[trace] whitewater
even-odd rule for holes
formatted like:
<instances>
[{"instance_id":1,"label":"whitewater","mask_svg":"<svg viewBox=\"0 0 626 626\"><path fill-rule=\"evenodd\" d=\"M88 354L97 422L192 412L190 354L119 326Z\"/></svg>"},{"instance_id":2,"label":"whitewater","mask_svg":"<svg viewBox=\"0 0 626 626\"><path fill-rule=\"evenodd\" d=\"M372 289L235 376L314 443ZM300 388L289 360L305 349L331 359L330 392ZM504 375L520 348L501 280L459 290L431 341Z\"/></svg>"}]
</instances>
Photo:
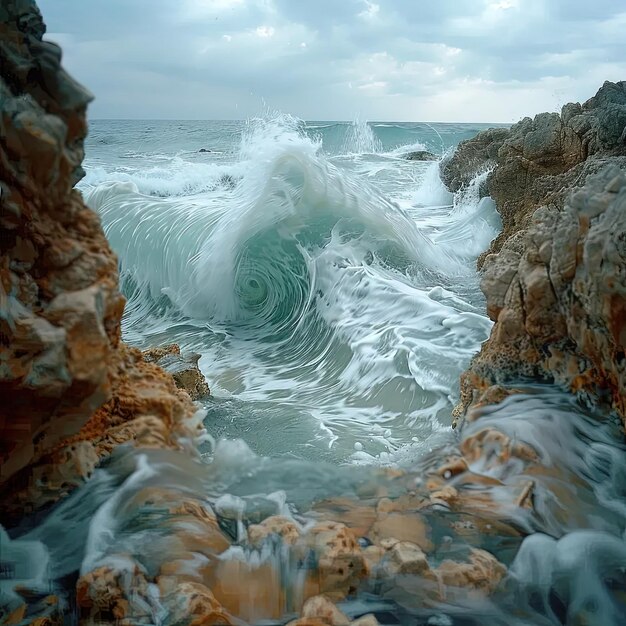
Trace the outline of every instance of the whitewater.
<instances>
[{"instance_id":1,"label":"whitewater","mask_svg":"<svg viewBox=\"0 0 626 626\"><path fill-rule=\"evenodd\" d=\"M123 290L129 301L123 326L127 341L145 347L172 342L201 355L200 364L214 396L206 402L208 430L218 437L241 437L257 454L349 462L396 462L414 446L430 447L449 432L459 376L490 331L475 269L475 258L498 232L499 219L491 200L478 198L478 182L455 202L439 181L437 158L479 127L348 123L306 123L285 115L238 123L93 122L87 148L86 177L81 184L87 203L101 215L105 232L120 260ZM433 161L407 160L416 151L430 151Z\"/></svg>"}]
</instances>

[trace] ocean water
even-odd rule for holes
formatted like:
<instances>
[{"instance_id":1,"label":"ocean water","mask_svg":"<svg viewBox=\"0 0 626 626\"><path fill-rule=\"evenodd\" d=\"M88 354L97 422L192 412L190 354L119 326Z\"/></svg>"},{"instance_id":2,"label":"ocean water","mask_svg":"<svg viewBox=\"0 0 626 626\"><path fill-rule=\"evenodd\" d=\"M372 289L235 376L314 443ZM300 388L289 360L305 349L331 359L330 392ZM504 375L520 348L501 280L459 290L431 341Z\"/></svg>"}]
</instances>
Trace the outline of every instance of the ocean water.
<instances>
[{"instance_id":1,"label":"ocean water","mask_svg":"<svg viewBox=\"0 0 626 626\"><path fill-rule=\"evenodd\" d=\"M88 204L100 213L106 233L120 260L123 290L129 301L123 325L126 341L144 347L173 342L201 355L200 364L214 395L207 403L206 429L216 438L242 438L257 454L356 463L388 463L411 457L414 447L429 448L449 432L459 376L490 331L475 270L475 258L498 232L499 217L490 200L479 201L476 186L454 200L439 181L437 161L407 160L410 152L427 151L437 158L485 126L460 124L305 122L286 116L240 122L92 121L86 147L86 177L80 184Z\"/></svg>"}]
</instances>

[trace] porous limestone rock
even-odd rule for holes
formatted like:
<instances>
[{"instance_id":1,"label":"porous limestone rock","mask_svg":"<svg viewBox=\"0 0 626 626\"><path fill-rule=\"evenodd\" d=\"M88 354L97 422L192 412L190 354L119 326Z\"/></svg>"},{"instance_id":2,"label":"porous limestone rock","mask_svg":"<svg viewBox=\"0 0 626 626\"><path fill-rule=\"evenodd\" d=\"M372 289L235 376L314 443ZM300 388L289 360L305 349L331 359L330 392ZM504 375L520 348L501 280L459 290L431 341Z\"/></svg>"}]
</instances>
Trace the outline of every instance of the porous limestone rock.
<instances>
[{"instance_id":1,"label":"porous limestone rock","mask_svg":"<svg viewBox=\"0 0 626 626\"><path fill-rule=\"evenodd\" d=\"M147 421L162 423L156 438L160 444L176 448L179 437L188 438L198 434L184 424L196 412L192 403L157 366L145 363L138 352L126 348L120 338L120 323L125 302L118 289L117 261L105 239L98 216L84 205L80 193L72 188L82 177L83 142L87 131L86 106L93 97L61 68L61 51L55 44L42 40L46 28L34 0L5 0L0 8L0 250L0 503L0 518L5 524L60 497L88 477L96 462L119 442L136 439L139 430L146 435Z\"/></svg>"},{"instance_id":2,"label":"porous limestone rock","mask_svg":"<svg viewBox=\"0 0 626 626\"><path fill-rule=\"evenodd\" d=\"M336 600L342 599L357 589L361 580L368 575L367 562L355 535L346 525L335 522L318 522L304 533L293 547L293 553L307 570L304 592L305 597L324 594Z\"/></svg>"},{"instance_id":3,"label":"porous limestone rock","mask_svg":"<svg viewBox=\"0 0 626 626\"><path fill-rule=\"evenodd\" d=\"M501 252L487 257L481 286L486 296L488 314L495 323L491 335L462 378L462 402L466 408L473 402L485 403L483 394L490 393L494 386L502 389L524 379L553 381L606 403L626 421L626 173L616 166L609 165L598 174L589 178L584 186L569 197L561 211L545 207L537 209L527 232L506 242Z\"/></svg>"},{"instance_id":4,"label":"porous limestone rock","mask_svg":"<svg viewBox=\"0 0 626 626\"><path fill-rule=\"evenodd\" d=\"M268 517L260 523L248 526L248 540L251 545L259 549L264 542L273 537L279 538L285 545L294 545L300 537L300 530L297 524L291 519L284 516L277 515Z\"/></svg>"},{"instance_id":5,"label":"porous limestone rock","mask_svg":"<svg viewBox=\"0 0 626 626\"><path fill-rule=\"evenodd\" d=\"M433 572L446 587L460 587L466 589L471 589L482 592L488 595L495 591L507 572L506 567L487 551L478 549L472 548L467 562L461 562L445 559Z\"/></svg>"},{"instance_id":6,"label":"porous limestone rock","mask_svg":"<svg viewBox=\"0 0 626 626\"><path fill-rule=\"evenodd\" d=\"M210 391L205 378L198 366L200 355L195 353L187 354L182 354L179 345L172 344L167 346L154 348L143 351L144 361L155 363L172 376L177 387L186 391L193 401L209 395Z\"/></svg>"}]
</instances>

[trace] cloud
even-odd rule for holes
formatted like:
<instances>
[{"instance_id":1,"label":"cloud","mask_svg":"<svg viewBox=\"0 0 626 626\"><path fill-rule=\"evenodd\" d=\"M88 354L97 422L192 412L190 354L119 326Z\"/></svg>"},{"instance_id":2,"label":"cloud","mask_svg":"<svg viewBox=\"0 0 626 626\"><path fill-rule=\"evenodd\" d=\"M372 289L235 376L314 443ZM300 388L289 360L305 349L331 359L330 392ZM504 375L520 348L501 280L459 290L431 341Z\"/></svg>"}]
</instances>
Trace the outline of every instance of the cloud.
<instances>
[{"instance_id":1,"label":"cloud","mask_svg":"<svg viewBox=\"0 0 626 626\"><path fill-rule=\"evenodd\" d=\"M49 29L47 37L63 45L65 67L97 95L90 110L93 117L168 118L240 118L259 114L267 105L306 119L354 119L450 121L512 121L542 110L554 110L566 102L590 98L604 80L626 79L626 11L621 0L444 0L435 2L396 0L317 0L313 3L284 0L106 0L40 0L40 6Z\"/></svg>"}]
</instances>

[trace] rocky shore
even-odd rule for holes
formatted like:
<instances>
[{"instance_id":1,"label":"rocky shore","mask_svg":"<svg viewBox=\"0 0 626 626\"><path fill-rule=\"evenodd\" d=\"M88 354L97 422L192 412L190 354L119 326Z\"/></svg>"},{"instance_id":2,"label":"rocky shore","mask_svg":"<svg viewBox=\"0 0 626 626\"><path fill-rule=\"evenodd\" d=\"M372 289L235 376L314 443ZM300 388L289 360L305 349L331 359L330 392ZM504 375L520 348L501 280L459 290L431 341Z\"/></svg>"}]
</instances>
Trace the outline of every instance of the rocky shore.
<instances>
[{"instance_id":1,"label":"rocky shore","mask_svg":"<svg viewBox=\"0 0 626 626\"><path fill-rule=\"evenodd\" d=\"M491 336L462 378L462 399L459 414L473 403L488 404L506 396L520 380L541 380L561 384L573 392L609 406L626 420L626 183L626 82L605 83L594 97L583 104L566 104L560 114L546 113L527 118L508 129L491 129L459 145L455 153L441 164L441 176L452 192L460 191L479 173L490 171L480 193L493 197L503 222L503 230L479 261L488 314L495 323Z\"/></svg>"},{"instance_id":2,"label":"rocky shore","mask_svg":"<svg viewBox=\"0 0 626 626\"><path fill-rule=\"evenodd\" d=\"M47 568L45 557L31 567L39 573L3 578L1 622L7 624L245 624L262 620L304 626L375 626L386 612L340 603L361 593L405 606L416 621L425 609L478 607L496 614L490 599L503 594L513 558L536 530L554 537L557 523L569 529L583 528L592 514L576 506L593 492L587 464L556 468L542 445L558 434L563 448L580 445L573 433L584 425L586 439L623 456L624 450L590 416L574 422L575 404L562 408L547 392L540 406L518 393L539 381L556 383L626 420L626 83L608 83L586 104L565 106L561 115L543 114L506 129L489 130L466 142L442 165L442 177L452 191L459 191L480 172L491 169L482 192L494 197L505 228L481 263L489 314L495 323L492 335L463 377L459 415L466 417L458 442L424 460L414 471L375 470L357 483L353 497L317 498L292 517L270 500L210 502L200 493L202 464L194 442L202 431L202 412L193 401L209 392L193 357L183 357L175 345L143 353L122 343L119 327L125 302L118 289L117 263L96 216L73 187L80 178L89 94L63 71L59 47L41 40L46 28L33 1L9 0L0 9L0 150L1 168L0 335L2 342L0 428L0 523L9 530L36 511L42 512L84 483L107 458L121 487L110 493L105 480L91 486L95 498L100 487L113 528L102 545L47 591L27 583ZM29 550L15 534L3 536L3 563L21 564ZM532 426L526 438L491 411L497 402ZM549 539L555 565L543 569L549 584L564 585L557 539ZM182 488L166 471L173 467L185 474ZM607 512L603 523L608 530L620 524Z\"/></svg>"}]
</instances>

